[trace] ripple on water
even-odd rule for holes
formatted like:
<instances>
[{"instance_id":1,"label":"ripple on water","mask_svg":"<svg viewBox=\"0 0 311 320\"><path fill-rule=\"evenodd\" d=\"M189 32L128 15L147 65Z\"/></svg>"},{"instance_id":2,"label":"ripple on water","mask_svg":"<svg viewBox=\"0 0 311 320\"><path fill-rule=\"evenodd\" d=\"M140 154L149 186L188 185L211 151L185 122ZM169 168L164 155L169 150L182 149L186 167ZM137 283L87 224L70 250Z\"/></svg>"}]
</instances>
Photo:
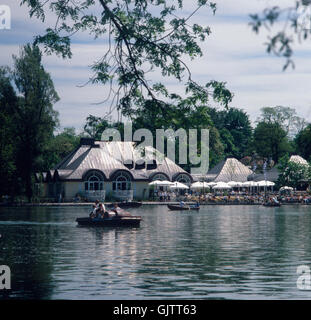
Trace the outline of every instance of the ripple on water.
<instances>
[{"instance_id":1,"label":"ripple on water","mask_svg":"<svg viewBox=\"0 0 311 320\"><path fill-rule=\"evenodd\" d=\"M299 265L311 265L311 207L284 206L283 208L271 210L255 206L206 206L196 213L169 212L165 206L143 206L134 212L144 217L140 228L132 229L124 228L80 228L76 226L75 217L86 215L86 208L18 208L13 211L1 207L0 232L2 236L0 244L0 264L10 265L13 276L11 297L54 299L220 299L279 299L310 299L309 294L298 290L296 286L297 277L296 270Z\"/></svg>"}]
</instances>

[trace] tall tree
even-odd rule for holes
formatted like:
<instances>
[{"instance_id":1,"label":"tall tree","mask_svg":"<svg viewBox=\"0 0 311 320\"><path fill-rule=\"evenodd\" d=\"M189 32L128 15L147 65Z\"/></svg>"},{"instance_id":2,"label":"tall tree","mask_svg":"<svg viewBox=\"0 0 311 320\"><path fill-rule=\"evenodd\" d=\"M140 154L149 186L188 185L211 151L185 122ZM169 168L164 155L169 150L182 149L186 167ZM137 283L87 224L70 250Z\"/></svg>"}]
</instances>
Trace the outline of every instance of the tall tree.
<instances>
[{"instance_id":1,"label":"tall tree","mask_svg":"<svg viewBox=\"0 0 311 320\"><path fill-rule=\"evenodd\" d=\"M86 120L86 124L84 126L84 132L89 136L97 140L100 140L103 132L109 126L109 122L105 119L100 118L102 117L98 117L91 115L89 115Z\"/></svg>"},{"instance_id":2,"label":"tall tree","mask_svg":"<svg viewBox=\"0 0 311 320\"><path fill-rule=\"evenodd\" d=\"M287 138L287 134L285 130L277 123L259 122L256 127L254 131L254 146L258 155L268 158L271 157L278 164L279 159L287 153L291 152L291 146Z\"/></svg>"},{"instance_id":3,"label":"tall tree","mask_svg":"<svg viewBox=\"0 0 311 320\"><path fill-rule=\"evenodd\" d=\"M203 104L201 105L197 105L198 101L190 99L183 99L179 97L177 105L177 109L174 105L167 104L164 110L151 100L147 101L144 107L139 109L136 116L133 120L133 125L134 129L144 128L149 129L153 134L155 146L156 129L172 129L176 131L181 128L187 131L190 129L197 129L200 135L200 129L209 129L210 165L214 165L223 158L224 147L221 141L218 130L214 126L209 113L209 107ZM177 154L175 158L178 163L178 145L175 150ZM182 167L186 170L190 168L190 164ZM200 145L197 150L200 152ZM200 141L200 137L198 137L198 141ZM179 142L177 139L177 145Z\"/></svg>"},{"instance_id":4,"label":"tall tree","mask_svg":"<svg viewBox=\"0 0 311 320\"><path fill-rule=\"evenodd\" d=\"M46 14L55 15L56 25L47 29L45 34L37 37L35 43L43 44L47 53L55 53L69 59L72 55L70 43L72 34L85 31L97 38L104 38L108 43L101 59L94 63L92 67L94 74L90 81L92 83L99 83L110 86L111 90L107 99L112 101L109 112L116 108L129 117L136 111L138 106L144 106L146 100L152 100L158 103L159 107L166 108L168 99L172 105L175 100L163 83L150 80L157 73L162 76L174 78L183 84L187 95L193 93L199 98L206 99L211 98L227 106L232 99L232 95L225 87L225 83L212 80L204 84L199 84L193 79L190 68L185 62L185 57L192 59L203 55L199 45L211 32L210 28L190 21L198 10L210 10L215 13L216 4L207 0L198 0L194 10L185 17L182 16L183 0L170 1L166 0L98 0L70 1L20 0L21 4L26 4L30 10L30 16L35 16L44 21Z\"/></svg>"},{"instance_id":5,"label":"tall tree","mask_svg":"<svg viewBox=\"0 0 311 320\"><path fill-rule=\"evenodd\" d=\"M247 150L250 144L252 137L252 130L251 123L248 116L246 112L240 109L236 108L230 108L227 110L223 110L219 111L214 108L210 108L210 114L214 124L220 133L221 139L225 147L225 153L227 156L231 156L239 158L239 159L246 155Z\"/></svg>"},{"instance_id":6,"label":"tall tree","mask_svg":"<svg viewBox=\"0 0 311 320\"><path fill-rule=\"evenodd\" d=\"M32 178L34 173L38 168L37 160L47 146L47 142L53 135L53 131L58 123L58 114L53 108L53 104L59 100L50 76L45 70L42 64L42 56L39 48L28 44L21 49L19 57L13 55L14 63L14 68L12 76L19 95L21 96L18 104L12 105L14 113L13 118L17 125L18 149L18 157L17 165L19 173L25 184L26 195L30 201L32 196Z\"/></svg>"},{"instance_id":7,"label":"tall tree","mask_svg":"<svg viewBox=\"0 0 311 320\"><path fill-rule=\"evenodd\" d=\"M306 128L299 133L298 134L295 138L296 150L300 155L306 159L311 160L311 124L309 124Z\"/></svg>"},{"instance_id":8,"label":"tall tree","mask_svg":"<svg viewBox=\"0 0 311 320\"><path fill-rule=\"evenodd\" d=\"M8 195L12 196L15 192L17 187L16 158L16 123L12 116L13 107L18 103L18 99L11 82L10 69L1 67L0 70L0 182L0 195Z\"/></svg>"},{"instance_id":9,"label":"tall tree","mask_svg":"<svg viewBox=\"0 0 311 320\"><path fill-rule=\"evenodd\" d=\"M49 139L46 146L37 161L40 171L47 171L53 168L71 152L76 148L77 148L80 142L80 136L75 133L75 128L69 127L65 127L63 131Z\"/></svg>"},{"instance_id":10,"label":"tall tree","mask_svg":"<svg viewBox=\"0 0 311 320\"><path fill-rule=\"evenodd\" d=\"M275 107L267 107L261 108L261 114L259 120L264 122L271 123L276 123L280 125L286 132L289 136L293 136L300 132L308 124L305 120L297 115L295 108L288 107L282 106L277 106Z\"/></svg>"}]
</instances>

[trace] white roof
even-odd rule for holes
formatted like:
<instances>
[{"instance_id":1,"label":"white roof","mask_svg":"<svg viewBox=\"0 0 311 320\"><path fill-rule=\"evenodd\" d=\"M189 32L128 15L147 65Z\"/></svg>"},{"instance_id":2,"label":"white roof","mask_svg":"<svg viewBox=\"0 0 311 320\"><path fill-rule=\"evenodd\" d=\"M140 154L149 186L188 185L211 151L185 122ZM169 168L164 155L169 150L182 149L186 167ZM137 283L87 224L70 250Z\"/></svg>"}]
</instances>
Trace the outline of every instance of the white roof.
<instances>
[{"instance_id":1,"label":"white roof","mask_svg":"<svg viewBox=\"0 0 311 320\"><path fill-rule=\"evenodd\" d=\"M243 182L247 181L248 176L252 174L254 172L235 158L229 158L225 161L223 161L218 164L207 173L207 178L216 182L225 182L236 181Z\"/></svg>"}]
</instances>

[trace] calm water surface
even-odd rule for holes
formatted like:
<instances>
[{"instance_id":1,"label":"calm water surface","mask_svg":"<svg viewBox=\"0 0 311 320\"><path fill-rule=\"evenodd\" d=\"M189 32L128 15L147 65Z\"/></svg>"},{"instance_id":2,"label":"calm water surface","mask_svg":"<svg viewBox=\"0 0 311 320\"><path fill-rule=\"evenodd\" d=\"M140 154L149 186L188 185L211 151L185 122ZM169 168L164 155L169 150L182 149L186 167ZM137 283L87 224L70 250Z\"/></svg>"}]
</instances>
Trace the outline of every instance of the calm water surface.
<instances>
[{"instance_id":1,"label":"calm water surface","mask_svg":"<svg viewBox=\"0 0 311 320\"><path fill-rule=\"evenodd\" d=\"M305 264L311 267L311 206L284 206L280 208L268 208L256 206L203 206L199 212L169 212L166 206L144 206L132 212L143 217L141 228L99 228L77 227L75 217L88 215L89 208L74 207L62 208L0 208L0 265L4 264L10 266L12 274L12 290L4 297L4 290L0 291L0 298L71 299L203 299L218 298L241 299L311 299L311 291L299 291L296 286L297 276L296 272L297 266Z\"/></svg>"}]
</instances>

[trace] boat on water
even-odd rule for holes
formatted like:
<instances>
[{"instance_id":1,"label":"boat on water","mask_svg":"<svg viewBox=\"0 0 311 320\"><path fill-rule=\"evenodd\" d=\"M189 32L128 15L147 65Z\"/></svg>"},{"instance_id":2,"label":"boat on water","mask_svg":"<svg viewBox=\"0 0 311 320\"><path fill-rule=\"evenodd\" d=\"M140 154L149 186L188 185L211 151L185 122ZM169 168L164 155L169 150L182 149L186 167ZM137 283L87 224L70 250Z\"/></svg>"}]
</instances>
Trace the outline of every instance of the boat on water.
<instances>
[{"instance_id":1,"label":"boat on water","mask_svg":"<svg viewBox=\"0 0 311 320\"><path fill-rule=\"evenodd\" d=\"M114 217L102 218L93 218L87 217L77 218L76 221L81 226L99 226L120 227L139 227L142 219L141 216L112 216Z\"/></svg>"},{"instance_id":2,"label":"boat on water","mask_svg":"<svg viewBox=\"0 0 311 320\"><path fill-rule=\"evenodd\" d=\"M200 208L200 207L193 205L188 205L190 206L186 205L185 206L175 205L171 205L169 204L167 205L170 210L174 211L178 211L183 210L181 211L190 210L194 210L198 211Z\"/></svg>"},{"instance_id":3,"label":"boat on water","mask_svg":"<svg viewBox=\"0 0 311 320\"><path fill-rule=\"evenodd\" d=\"M133 208L137 208L141 206L142 204L141 202L131 201L127 202L119 202L117 203L118 207L120 207L122 209ZM112 204L107 207L113 207L113 204Z\"/></svg>"},{"instance_id":4,"label":"boat on water","mask_svg":"<svg viewBox=\"0 0 311 320\"><path fill-rule=\"evenodd\" d=\"M267 199L263 204L264 206L269 207L280 207L281 205L281 204L274 196L272 199L271 197L268 201Z\"/></svg>"},{"instance_id":5,"label":"boat on water","mask_svg":"<svg viewBox=\"0 0 311 320\"><path fill-rule=\"evenodd\" d=\"M280 203L272 202L267 202L262 204L264 205L262 206L271 207L281 207L281 204Z\"/></svg>"}]
</instances>

